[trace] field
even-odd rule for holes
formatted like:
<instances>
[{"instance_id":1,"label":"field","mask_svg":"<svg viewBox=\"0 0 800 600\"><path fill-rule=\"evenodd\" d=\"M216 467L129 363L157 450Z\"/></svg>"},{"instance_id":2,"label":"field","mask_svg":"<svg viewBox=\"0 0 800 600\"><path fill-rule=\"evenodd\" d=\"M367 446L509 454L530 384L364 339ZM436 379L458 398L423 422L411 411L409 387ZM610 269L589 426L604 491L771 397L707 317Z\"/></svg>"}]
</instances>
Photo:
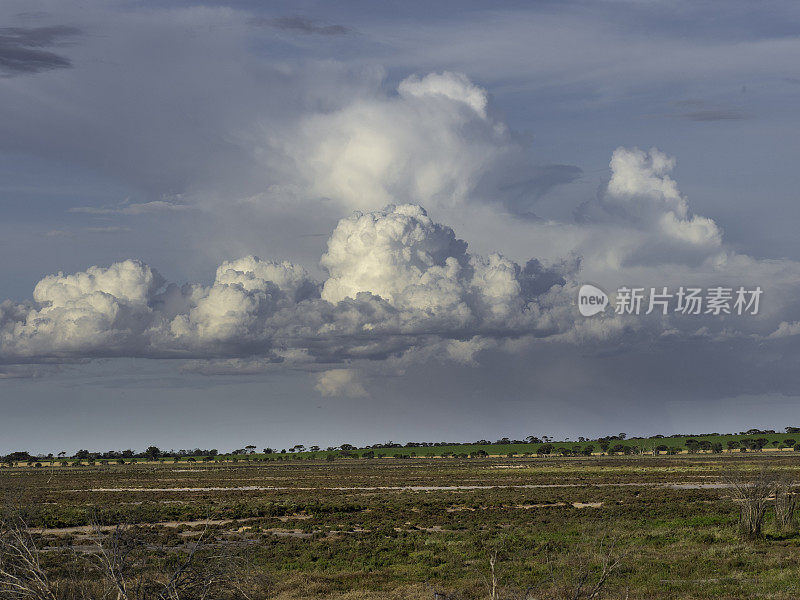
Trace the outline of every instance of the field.
<instances>
[{"instance_id":1,"label":"field","mask_svg":"<svg viewBox=\"0 0 800 600\"><path fill-rule=\"evenodd\" d=\"M643 454L662 455L749 452L800 452L800 433L769 433L759 432L747 434L721 434L658 436L646 438L636 437L626 439L610 438L595 440L538 442L534 443L517 442L501 443L429 443L357 448L345 444L335 448L308 450L303 446L266 453L255 451L255 445L230 454L218 454L216 450L206 451L172 451L148 457L143 453L136 455L130 450L127 455L118 451L105 453L83 451L83 457L31 456L26 452L21 453L25 458L9 455L1 458L0 466L33 466L42 467L105 464L130 464L156 462L221 462L301 460L334 460L338 458L473 458L477 456L507 457L550 456L589 456Z\"/></svg>"},{"instance_id":2,"label":"field","mask_svg":"<svg viewBox=\"0 0 800 600\"><path fill-rule=\"evenodd\" d=\"M116 524L127 524L127 535L135 535L142 560L135 569L155 576L202 541L195 560L211 562L223 555L237 570L242 595L208 596L237 598L434 599L491 599L493 559L497 599L569 597L584 572L588 588L602 576L604 564L612 567L597 598L796 598L800 596L800 536L795 531L779 533L769 508L761 540L741 540L737 533L739 507L721 478L730 468L756 473L764 467L800 480L800 456L794 452L560 458L382 459L137 464L0 469L0 491L7 513L21 516L52 580L76 576L65 566L99 551L97 542L117 535ZM98 573L84 569L82 578L98 579Z\"/></svg>"}]
</instances>

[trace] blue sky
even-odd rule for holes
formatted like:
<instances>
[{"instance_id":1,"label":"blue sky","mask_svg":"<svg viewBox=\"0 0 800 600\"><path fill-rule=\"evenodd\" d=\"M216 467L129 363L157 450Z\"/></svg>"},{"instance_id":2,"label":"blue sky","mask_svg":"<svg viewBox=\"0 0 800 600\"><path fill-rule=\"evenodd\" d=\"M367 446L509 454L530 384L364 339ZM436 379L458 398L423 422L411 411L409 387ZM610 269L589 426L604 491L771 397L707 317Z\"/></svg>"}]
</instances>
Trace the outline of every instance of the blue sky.
<instances>
[{"instance_id":1,"label":"blue sky","mask_svg":"<svg viewBox=\"0 0 800 600\"><path fill-rule=\"evenodd\" d=\"M0 451L91 448L271 445L542 435L566 436L774 427L796 424L799 253L796 163L800 154L799 10L795 2L461 2L121 3L8 1L0 9L0 299L9 299L0 311ZM582 322L570 300L583 280L612 291L620 285L760 285L765 289L763 315L753 319L622 319L613 315ZM408 203L424 207L425 213L383 208ZM523 268L532 257L542 264L535 277ZM468 247L450 242L448 226Z\"/></svg>"}]
</instances>

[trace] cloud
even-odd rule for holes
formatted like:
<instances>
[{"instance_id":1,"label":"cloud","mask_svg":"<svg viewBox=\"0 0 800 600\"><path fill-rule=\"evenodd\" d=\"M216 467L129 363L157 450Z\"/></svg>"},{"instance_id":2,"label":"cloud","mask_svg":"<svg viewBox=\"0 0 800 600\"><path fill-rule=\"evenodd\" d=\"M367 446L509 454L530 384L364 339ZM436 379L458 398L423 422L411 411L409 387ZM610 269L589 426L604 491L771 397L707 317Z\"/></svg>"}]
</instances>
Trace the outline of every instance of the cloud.
<instances>
[{"instance_id":1,"label":"cloud","mask_svg":"<svg viewBox=\"0 0 800 600\"><path fill-rule=\"evenodd\" d=\"M683 343L694 345L736 341L743 345L767 343L794 330L800 314L796 296L800 267L791 261L760 261L734 252L723 245L722 233L713 220L693 213L671 174L676 160L656 149L617 148L611 158L609 179L594 201L583 206L583 221L570 227L582 233L572 255L550 263L533 258L523 264L497 253L475 254L451 227L436 221L418 204L394 204L378 209L354 212L334 226L320 263L326 277L317 281L305 267L283 260L264 260L251 255L221 263L210 283L169 284L156 270L138 261L129 260L80 272L47 276L36 284L31 301L0 303L0 365L47 364L105 357L184 358L183 371L208 375L260 374L277 368L317 372L317 390L326 395L361 395L365 390L352 373L374 368L401 371L413 364L440 362L471 366L520 352L539 355L545 345L571 346L589 354L612 354L661 346L675 350ZM630 317L608 314L587 319L579 316L575 306L578 284L592 280L612 292L614 279L625 285L760 285L765 288L764 311L754 318L683 317L677 314ZM459 100L465 110L477 114L482 105Z\"/></svg>"},{"instance_id":2,"label":"cloud","mask_svg":"<svg viewBox=\"0 0 800 600\"><path fill-rule=\"evenodd\" d=\"M776 330L770 334L769 338L778 338L795 336L800 334L800 321L788 322L784 321L781 322Z\"/></svg>"},{"instance_id":3,"label":"cloud","mask_svg":"<svg viewBox=\"0 0 800 600\"><path fill-rule=\"evenodd\" d=\"M50 375L59 370L59 365L0 365L0 380L17 379L32 379Z\"/></svg>"},{"instance_id":4,"label":"cloud","mask_svg":"<svg viewBox=\"0 0 800 600\"><path fill-rule=\"evenodd\" d=\"M538 201L549 192L558 186L573 183L579 179L583 172L581 168L574 165L553 164L514 169L500 169L492 175L493 180L494 193L487 190L488 197L492 198L508 209L511 214L522 218L535 220L539 219L534 211Z\"/></svg>"},{"instance_id":5,"label":"cloud","mask_svg":"<svg viewBox=\"0 0 800 600\"><path fill-rule=\"evenodd\" d=\"M611 176L594 201L584 202L575 213L576 220L582 224L605 225L600 231L602 239L593 238L590 242L594 247L582 254L590 261L613 267L666 263L695 264L718 259L724 254L721 230L712 219L691 213L687 200L669 175L676 163L675 159L654 148L648 151L620 147L614 151L610 164Z\"/></svg>"},{"instance_id":6,"label":"cloud","mask_svg":"<svg viewBox=\"0 0 800 600\"><path fill-rule=\"evenodd\" d=\"M168 285L150 266L130 260L69 275L61 273L43 278L35 287L32 302L0 304L0 362L123 356L224 359L255 357L283 364L334 363L355 359L379 360L444 340L469 340L484 331L487 336L550 335L559 327L569 303L556 300L565 283L559 267L545 268L536 260L523 267L497 253L484 257L467 253L467 245L448 227L435 223L419 205L400 205L369 213L357 213L341 221L332 234L321 263L330 276L324 283L314 282L304 268L285 261L269 261L250 256L220 264L213 284ZM229 370L241 367L239 363L223 366ZM462 349L454 355L468 356Z\"/></svg>"},{"instance_id":7,"label":"cloud","mask_svg":"<svg viewBox=\"0 0 800 600\"><path fill-rule=\"evenodd\" d=\"M693 111L677 114L677 117L692 121L705 122L714 121L743 120L753 118L752 114L737 108L710 108L708 109Z\"/></svg>"},{"instance_id":8,"label":"cloud","mask_svg":"<svg viewBox=\"0 0 800 600\"><path fill-rule=\"evenodd\" d=\"M737 107L732 107L719 104L708 103L702 100L684 100L673 103L678 108L691 110L683 110L679 112L675 112L669 115L674 117L692 121L702 122L717 121L744 120L753 118L752 113Z\"/></svg>"},{"instance_id":9,"label":"cloud","mask_svg":"<svg viewBox=\"0 0 800 600\"><path fill-rule=\"evenodd\" d=\"M399 83L396 95L356 98L338 110L322 112L301 117L296 126L281 135L271 137L271 150L290 157L297 183L306 195L331 199L348 209L372 210L393 202L419 203L429 207L454 207L477 201L475 191L481 185L484 196L501 201L505 194L492 183L492 172L502 165L514 165L518 187L525 181L518 172L533 167L524 154L524 149L513 139L504 123L490 116L488 92L461 74L444 71L419 77L412 75ZM533 195L556 183L545 183L534 175Z\"/></svg>"},{"instance_id":10,"label":"cloud","mask_svg":"<svg viewBox=\"0 0 800 600\"><path fill-rule=\"evenodd\" d=\"M131 231L131 228L120 226L107 226L103 227L90 227L84 228L78 231L62 230L51 230L43 234L47 237L74 237L79 235L92 234L106 234L125 233Z\"/></svg>"},{"instance_id":11,"label":"cloud","mask_svg":"<svg viewBox=\"0 0 800 600\"><path fill-rule=\"evenodd\" d=\"M259 26L268 26L279 30L310 35L337 36L347 35L353 31L351 28L337 24L324 24L307 17L295 15L275 18L256 17L250 20L251 24Z\"/></svg>"},{"instance_id":12,"label":"cloud","mask_svg":"<svg viewBox=\"0 0 800 600\"><path fill-rule=\"evenodd\" d=\"M321 395L327 396L365 397L368 395L366 390L363 385L359 380L358 373L351 369L333 369L317 374L315 388Z\"/></svg>"},{"instance_id":13,"label":"cloud","mask_svg":"<svg viewBox=\"0 0 800 600\"><path fill-rule=\"evenodd\" d=\"M268 358L233 358L231 359L203 360L196 360L188 361L180 367L182 372L189 373L194 373L209 376L232 375L253 375L262 374L272 368L281 361Z\"/></svg>"},{"instance_id":14,"label":"cloud","mask_svg":"<svg viewBox=\"0 0 800 600\"><path fill-rule=\"evenodd\" d=\"M197 209L189 205L158 200L141 203L124 203L120 206L116 207L97 207L87 206L69 207L68 212L96 215L137 215L167 212L180 212Z\"/></svg>"},{"instance_id":15,"label":"cloud","mask_svg":"<svg viewBox=\"0 0 800 600\"><path fill-rule=\"evenodd\" d=\"M71 67L72 63L68 58L43 48L55 46L65 38L74 37L82 32L77 28L63 25L33 28L11 27L0 28L0 72L8 76L39 73L48 70Z\"/></svg>"}]
</instances>

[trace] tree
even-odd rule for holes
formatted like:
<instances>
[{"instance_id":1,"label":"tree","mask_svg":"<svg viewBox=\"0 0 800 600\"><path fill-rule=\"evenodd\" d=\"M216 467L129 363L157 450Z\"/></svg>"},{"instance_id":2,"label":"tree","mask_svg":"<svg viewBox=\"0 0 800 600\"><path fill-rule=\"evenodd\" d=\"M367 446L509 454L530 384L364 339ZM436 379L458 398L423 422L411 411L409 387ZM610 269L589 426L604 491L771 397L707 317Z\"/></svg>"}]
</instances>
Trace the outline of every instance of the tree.
<instances>
[{"instance_id":1,"label":"tree","mask_svg":"<svg viewBox=\"0 0 800 600\"><path fill-rule=\"evenodd\" d=\"M764 467L760 472L754 474L746 472L729 472L725 477L726 482L730 488L731 494L738 504L740 509L739 528L741 536L747 539L754 539L760 537L768 498L773 495L778 484L776 476Z\"/></svg>"},{"instance_id":2,"label":"tree","mask_svg":"<svg viewBox=\"0 0 800 600\"><path fill-rule=\"evenodd\" d=\"M794 493L795 482L789 474L778 478L775 489L775 499L774 497L775 509L776 523L781 531L786 532L790 532L794 531L796 525L795 514L797 503L797 497Z\"/></svg>"},{"instance_id":3,"label":"tree","mask_svg":"<svg viewBox=\"0 0 800 600\"><path fill-rule=\"evenodd\" d=\"M540 455L549 455L553 450L553 445L549 443L540 446L537 450L537 454Z\"/></svg>"},{"instance_id":4,"label":"tree","mask_svg":"<svg viewBox=\"0 0 800 600\"><path fill-rule=\"evenodd\" d=\"M255 452L256 446L254 445L248 445L244 447L247 450L249 454L253 454Z\"/></svg>"},{"instance_id":5,"label":"tree","mask_svg":"<svg viewBox=\"0 0 800 600\"><path fill-rule=\"evenodd\" d=\"M733 451L734 449L739 448L740 444L738 441L734 440L728 440L727 442L727 446L729 451Z\"/></svg>"},{"instance_id":6,"label":"tree","mask_svg":"<svg viewBox=\"0 0 800 600\"><path fill-rule=\"evenodd\" d=\"M154 446L149 446L145 452L146 457L151 460L157 460L161 455L161 451L158 447Z\"/></svg>"}]
</instances>

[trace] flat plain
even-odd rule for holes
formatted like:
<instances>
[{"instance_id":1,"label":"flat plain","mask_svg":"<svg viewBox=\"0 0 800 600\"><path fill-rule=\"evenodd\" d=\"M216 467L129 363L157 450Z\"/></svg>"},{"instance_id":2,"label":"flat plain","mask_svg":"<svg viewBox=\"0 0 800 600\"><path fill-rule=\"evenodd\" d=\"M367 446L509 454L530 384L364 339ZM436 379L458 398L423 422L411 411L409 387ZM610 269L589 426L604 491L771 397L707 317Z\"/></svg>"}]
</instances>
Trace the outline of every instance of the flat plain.
<instances>
[{"instance_id":1,"label":"flat plain","mask_svg":"<svg viewBox=\"0 0 800 600\"><path fill-rule=\"evenodd\" d=\"M800 598L800 534L778 530L768 507L762 539L741 540L737 531L739 509L723 477L730 469L755 473L765 468L800 481L800 457L795 453L738 453L670 456L614 456L570 458L487 458L290 460L275 462L144 464L0 468L0 495L7 513L21 517L52 578L68 577L66 565L76 556L97 553L97 542L116 533L120 524L139 541L139 552L151 557L136 567L157 577L171 556L184 556L200 542L197 560L212 561L224 554L240 568L243 598L435 598L470 599L491 598L493 561L496 599L569 597L582 573L590 583L602 576L604 565L614 564L597 598Z\"/></svg>"}]
</instances>

